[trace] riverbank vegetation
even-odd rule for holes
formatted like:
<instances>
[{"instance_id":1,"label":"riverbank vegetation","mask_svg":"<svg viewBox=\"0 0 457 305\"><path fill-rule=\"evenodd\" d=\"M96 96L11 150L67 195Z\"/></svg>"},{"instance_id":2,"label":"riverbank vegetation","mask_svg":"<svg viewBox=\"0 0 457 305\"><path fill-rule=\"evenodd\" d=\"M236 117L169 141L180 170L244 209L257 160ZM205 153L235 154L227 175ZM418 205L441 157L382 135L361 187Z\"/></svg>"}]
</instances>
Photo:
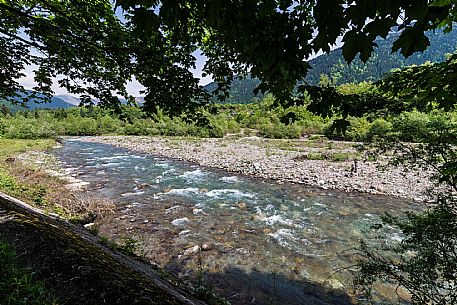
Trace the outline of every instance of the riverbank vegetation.
<instances>
[{"instance_id":1,"label":"riverbank vegetation","mask_svg":"<svg viewBox=\"0 0 457 305\"><path fill-rule=\"evenodd\" d=\"M303 101L298 100L290 106L278 105L272 95L268 95L256 103L248 104L216 104L200 107L197 112L184 113L178 116L171 116L158 108L154 114L144 113L141 108L124 105L117 111L96 106L88 107L75 107L67 109L52 109L48 110L38 109L27 111L6 112L0 113L0 136L9 139L50 139L62 136L125 135L212 137L223 137L227 135L241 133L245 136L256 135L267 138L285 139L296 139L316 134L325 134L328 138L352 141L370 141L378 135L382 135L395 133L401 135L398 140L412 142L420 141L420 133L436 120L444 120L457 121L457 111L452 110L445 112L438 109L432 109L427 111L404 107L404 111L375 110L366 112L359 116L345 116L346 125L341 126L342 114L337 111L330 116L316 115L308 109L311 102L309 96ZM347 84L335 88L343 95L361 94L374 90L374 85L367 83Z\"/></svg>"}]
</instances>

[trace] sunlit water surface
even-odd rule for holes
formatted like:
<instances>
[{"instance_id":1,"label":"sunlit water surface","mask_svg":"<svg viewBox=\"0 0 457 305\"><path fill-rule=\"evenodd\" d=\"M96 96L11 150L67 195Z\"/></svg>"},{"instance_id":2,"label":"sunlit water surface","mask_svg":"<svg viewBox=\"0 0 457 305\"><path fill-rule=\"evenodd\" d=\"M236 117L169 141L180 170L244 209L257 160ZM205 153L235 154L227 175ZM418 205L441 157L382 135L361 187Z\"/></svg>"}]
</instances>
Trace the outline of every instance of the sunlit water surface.
<instances>
[{"instance_id":1,"label":"sunlit water surface","mask_svg":"<svg viewBox=\"0 0 457 305\"><path fill-rule=\"evenodd\" d=\"M342 304L350 302L344 295L334 289L349 285L348 272L339 272L325 282L336 270L347 267L354 262L354 249L362 238L375 243L380 232L374 232L370 227L379 221L379 216L385 212L395 213L419 208L410 202L381 196L372 196L309 188L291 184L280 185L272 181L256 179L155 156L147 155L108 145L68 140L55 153L61 161L64 168L70 168L73 175L90 183L88 191L95 196L111 199L118 207L118 211L101 225L100 233L116 238L132 236L141 241L144 254L155 262L186 279L203 282L225 296L234 304ZM394 231L387 228L385 234L387 242L398 241L401 237ZM201 252L196 246L204 246Z\"/></svg>"}]
</instances>

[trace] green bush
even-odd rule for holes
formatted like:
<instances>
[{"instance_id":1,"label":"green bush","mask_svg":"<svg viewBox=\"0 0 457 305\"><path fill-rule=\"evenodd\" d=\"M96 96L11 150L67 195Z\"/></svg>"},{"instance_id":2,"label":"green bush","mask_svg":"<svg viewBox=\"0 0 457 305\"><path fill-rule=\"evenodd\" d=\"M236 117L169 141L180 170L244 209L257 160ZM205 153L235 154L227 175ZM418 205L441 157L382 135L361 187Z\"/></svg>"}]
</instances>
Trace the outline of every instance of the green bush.
<instances>
[{"instance_id":1,"label":"green bush","mask_svg":"<svg viewBox=\"0 0 457 305\"><path fill-rule=\"evenodd\" d=\"M65 131L64 131L66 135L75 136L80 136L97 135L102 134L98 127L98 123L96 119L92 118L83 117L74 115L70 115L62 121L62 125Z\"/></svg>"},{"instance_id":2,"label":"green bush","mask_svg":"<svg viewBox=\"0 0 457 305\"><path fill-rule=\"evenodd\" d=\"M269 123L260 126L259 130L259 134L267 138L284 139L297 139L301 137L302 128L296 124L286 125L282 123L277 124Z\"/></svg>"},{"instance_id":3,"label":"green bush","mask_svg":"<svg viewBox=\"0 0 457 305\"><path fill-rule=\"evenodd\" d=\"M18 117L12 118L5 121L5 125L4 127L3 134L6 138L27 139L31 139L52 138L57 136L63 132L62 128L53 120L48 121L32 118L26 118L19 116Z\"/></svg>"},{"instance_id":4,"label":"green bush","mask_svg":"<svg viewBox=\"0 0 457 305\"><path fill-rule=\"evenodd\" d=\"M16 260L17 256L15 251L11 245L0 237L0 304L11 305L48 305L57 303L44 288L42 284L35 281L30 273L25 270L20 268Z\"/></svg>"},{"instance_id":5,"label":"green bush","mask_svg":"<svg viewBox=\"0 0 457 305\"><path fill-rule=\"evenodd\" d=\"M365 140L368 141L372 141L376 139L377 137L381 137L390 133L391 132L393 127L391 122L384 120L386 119L378 118L371 123L368 131L366 134Z\"/></svg>"},{"instance_id":6,"label":"green bush","mask_svg":"<svg viewBox=\"0 0 457 305\"><path fill-rule=\"evenodd\" d=\"M350 125L348 128L346 135L346 138L353 141L364 141L367 137L367 135L370 129L370 124L367 119L363 117L361 118L350 117L349 119Z\"/></svg>"},{"instance_id":7,"label":"green bush","mask_svg":"<svg viewBox=\"0 0 457 305\"><path fill-rule=\"evenodd\" d=\"M130 124L126 124L122 130L122 133L126 135L156 135L160 134L160 130L159 129L155 127L155 123L152 120L148 119L139 119Z\"/></svg>"},{"instance_id":8,"label":"green bush","mask_svg":"<svg viewBox=\"0 0 457 305\"><path fill-rule=\"evenodd\" d=\"M401 114L393 120L393 130L398 133L399 137L401 141L413 142L417 142L421 136L421 135L426 133L428 123L430 122L430 118L428 114L417 111L413 111L409 112L405 112Z\"/></svg>"}]
</instances>

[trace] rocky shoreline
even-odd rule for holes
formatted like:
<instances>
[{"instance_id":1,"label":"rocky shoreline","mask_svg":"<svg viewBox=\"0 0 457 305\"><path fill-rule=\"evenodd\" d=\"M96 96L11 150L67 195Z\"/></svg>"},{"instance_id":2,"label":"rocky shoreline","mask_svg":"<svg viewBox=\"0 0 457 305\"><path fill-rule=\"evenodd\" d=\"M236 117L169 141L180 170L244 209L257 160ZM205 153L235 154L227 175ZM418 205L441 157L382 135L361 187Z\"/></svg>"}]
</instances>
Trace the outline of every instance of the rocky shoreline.
<instances>
[{"instance_id":1,"label":"rocky shoreline","mask_svg":"<svg viewBox=\"0 0 457 305\"><path fill-rule=\"evenodd\" d=\"M421 171L408 171L401 167L390 167L384 170L380 170L381 161L353 161L361 158L355 157L340 161L322 160L311 160L305 156L310 153L330 152L334 151L348 155L357 153L350 143L332 142L327 141L326 147L317 147L308 140L272 140L255 137L212 139L176 138L126 136L99 136L95 137L79 137L80 141L103 143L130 149L136 151L196 163L200 165L261 178L272 179L280 183L289 182L327 189L334 189L349 192L357 192L386 195L410 199L420 202L425 200L424 192L433 185L429 180L431 172Z\"/></svg>"}]
</instances>

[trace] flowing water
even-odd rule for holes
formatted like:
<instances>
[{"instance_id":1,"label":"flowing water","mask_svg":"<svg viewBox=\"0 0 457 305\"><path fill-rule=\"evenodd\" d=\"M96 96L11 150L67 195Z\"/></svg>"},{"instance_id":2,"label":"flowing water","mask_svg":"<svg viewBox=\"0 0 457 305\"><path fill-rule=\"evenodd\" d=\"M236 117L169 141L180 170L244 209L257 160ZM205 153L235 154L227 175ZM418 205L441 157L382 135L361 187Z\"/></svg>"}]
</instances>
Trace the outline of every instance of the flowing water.
<instances>
[{"instance_id":1,"label":"flowing water","mask_svg":"<svg viewBox=\"0 0 457 305\"><path fill-rule=\"evenodd\" d=\"M347 272L340 272L328 279L336 270L349 266L354 260L354 249L362 238L375 243L380 232L374 233L370 226L379 221L379 215L386 212L397 214L401 211L419 208L408 201L379 196L373 196L316 189L290 184L279 185L273 181L256 179L151 155L147 155L108 145L68 140L55 153L66 168L83 181L90 182L88 191L95 196L112 199L116 204L119 210L101 225L100 232L114 238L133 237L141 241L143 253L153 261L184 278L195 282L201 281L226 297L234 304L350 304L349 300L343 292L348 282ZM396 232L387 228L384 232L387 242L401 239Z\"/></svg>"}]
</instances>

